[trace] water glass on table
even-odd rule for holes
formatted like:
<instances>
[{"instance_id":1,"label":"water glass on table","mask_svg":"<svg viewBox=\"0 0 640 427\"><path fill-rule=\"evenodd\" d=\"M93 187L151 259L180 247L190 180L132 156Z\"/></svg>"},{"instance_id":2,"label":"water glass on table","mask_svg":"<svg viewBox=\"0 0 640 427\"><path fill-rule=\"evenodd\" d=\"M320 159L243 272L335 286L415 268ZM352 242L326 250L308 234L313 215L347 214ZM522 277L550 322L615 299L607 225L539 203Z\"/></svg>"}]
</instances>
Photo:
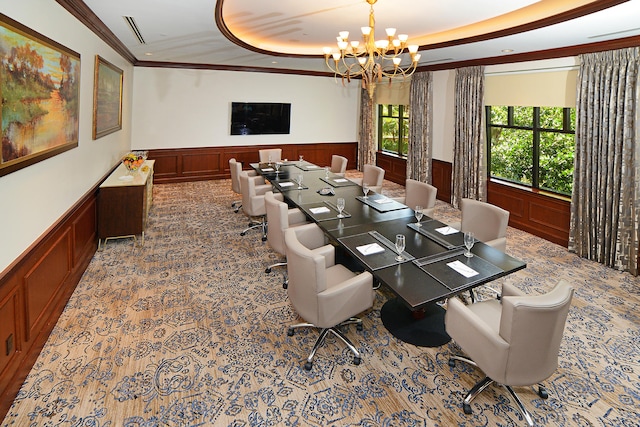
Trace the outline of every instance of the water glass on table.
<instances>
[{"instance_id":1,"label":"water glass on table","mask_svg":"<svg viewBox=\"0 0 640 427\"><path fill-rule=\"evenodd\" d=\"M464 244L467 250L464 254L465 256L469 258L473 257L473 255L470 251L474 245L475 241L474 234L473 232L464 232Z\"/></svg>"},{"instance_id":2,"label":"water glass on table","mask_svg":"<svg viewBox=\"0 0 640 427\"><path fill-rule=\"evenodd\" d=\"M364 195L364 197L362 198L367 199L368 197L368 193L370 190L369 185L367 183L363 183L362 187Z\"/></svg>"},{"instance_id":3,"label":"water glass on table","mask_svg":"<svg viewBox=\"0 0 640 427\"><path fill-rule=\"evenodd\" d=\"M417 221L416 226L420 228L421 224L420 222L423 216L423 207L419 205L417 205L414 210L414 213Z\"/></svg>"},{"instance_id":4,"label":"water glass on table","mask_svg":"<svg viewBox=\"0 0 640 427\"><path fill-rule=\"evenodd\" d=\"M336 202L336 206L338 210L338 213L337 218L344 218L344 216L342 213L343 209L344 211L345 203L345 199L343 198L338 198Z\"/></svg>"},{"instance_id":5,"label":"water glass on table","mask_svg":"<svg viewBox=\"0 0 640 427\"><path fill-rule=\"evenodd\" d=\"M398 254L398 256L394 259L397 261L403 261L404 257L403 259L402 253L404 252L405 248L405 236L401 234L397 234L396 236L395 247Z\"/></svg>"}]
</instances>

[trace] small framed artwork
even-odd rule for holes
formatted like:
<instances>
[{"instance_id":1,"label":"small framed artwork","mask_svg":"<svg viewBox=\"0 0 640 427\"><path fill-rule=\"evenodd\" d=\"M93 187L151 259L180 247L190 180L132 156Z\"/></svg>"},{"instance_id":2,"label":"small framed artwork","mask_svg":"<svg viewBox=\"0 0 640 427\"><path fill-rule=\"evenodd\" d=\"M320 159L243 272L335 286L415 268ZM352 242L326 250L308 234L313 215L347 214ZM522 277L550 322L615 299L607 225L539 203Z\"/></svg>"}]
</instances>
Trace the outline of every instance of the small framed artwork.
<instances>
[{"instance_id":1,"label":"small framed artwork","mask_svg":"<svg viewBox=\"0 0 640 427\"><path fill-rule=\"evenodd\" d=\"M0 155L0 177L64 152L78 146L79 119L80 55L60 44L0 13L0 78L2 149Z\"/></svg>"},{"instance_id":2,"label":"small framed artwork","mask_svg":"<svg viewBox=\"0 0 640 427\"><path fill-rule=\"evenodd\" d=\"M122 101L123 79L123 71L114 65L97 55L95 61L94 90L93 121L93 140L117 131L122 128Z\"/></svg>"}]
</instances>

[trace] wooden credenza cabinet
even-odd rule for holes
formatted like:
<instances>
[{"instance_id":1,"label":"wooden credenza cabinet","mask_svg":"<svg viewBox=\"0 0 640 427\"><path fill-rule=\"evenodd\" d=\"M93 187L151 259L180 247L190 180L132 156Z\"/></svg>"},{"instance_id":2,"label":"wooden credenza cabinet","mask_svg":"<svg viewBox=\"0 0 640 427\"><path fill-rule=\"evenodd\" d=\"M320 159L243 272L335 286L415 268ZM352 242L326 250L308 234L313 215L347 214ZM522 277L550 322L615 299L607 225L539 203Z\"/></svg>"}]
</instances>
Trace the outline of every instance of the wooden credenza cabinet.
<instances>
[{"instance_id":1,"label":"wooden credenza cabinet","mask_svg":"<svg viewBox=\"0 0 640 427\"><path fill-rule=\"evenodd\" d=\"M99 249L105 245L108 239L142 236L140 245L144 244L144 233L146 229L149 210L152 202L153 170L155 160L146 160L140 169L131 175L127 175L127 170L123 164L119 165L109 177L99 186L98 197L98 229ZM125 176L133 176L133 179L126 179Z\"/></svg>"}]
</instances>

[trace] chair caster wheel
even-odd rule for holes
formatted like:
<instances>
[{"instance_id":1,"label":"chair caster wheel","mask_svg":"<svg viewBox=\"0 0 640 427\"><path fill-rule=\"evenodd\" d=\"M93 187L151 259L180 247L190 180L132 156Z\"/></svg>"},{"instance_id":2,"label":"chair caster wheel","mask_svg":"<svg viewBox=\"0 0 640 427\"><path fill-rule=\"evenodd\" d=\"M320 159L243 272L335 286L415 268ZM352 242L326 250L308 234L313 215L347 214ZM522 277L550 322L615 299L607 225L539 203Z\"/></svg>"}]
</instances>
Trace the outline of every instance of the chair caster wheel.
<instances>
[{"instance_id":1,"label":"chair caster wheel","mask_svg":"<svg viewBox=\"0 0 640 427\"><path fill-rule=\"evenodd\" d=\"M448 363L449 367L454 368L455 366L455 360L453 359L449 359Z\"/></svg>"},{"instance_id":2,"label":"chair caster wheel","mask_svg":"<svg viewBox=\"0 0 640 427\"><path fill-rule=\"evenodd\" d=\"M283 289L287 289L288 287L288 283L283 283Z\"/></svg>"},{"instance_id":3,"label":"chair caster wheel","mask_svg":"<svg viewBox=\"0 0 640 427\"><path fill-rule=\"evenodd\" d=\"M353 361L354 365L359 365L361 362L361 358L359 357L354 357Z\"/></svg>"},{"instance_id":4,"label":"chair caster wheel","mask_svg":"<svg viewBox=\"0 0 640 427\"><path fill-rule=\"evenodd\" d=\"M267 237L262 237L261 241L262 240L264 243L267 239Z\"/></svg>"},{"instance_id":5,"label":"chair caster wheel","mask_svg":"<svg viewBox=\"0 0 640 427\"><path fill-rule=\"evenodd\" d=\"M312 362L306 362L304 366L304 369L308 371L310 371L311 370L313 365Z\"/></svg>"},{"instance_id":6,"label":"chair caster wheel","mask_svg":"<svg viewBox=\"0 0 640 427\"><path fill-rule=\"evenodd\" d=\"M465 403L463 403L463 409L464 413L468 415L472 414L472 410L470 405Z\"/></svg>"},{"instance_id":7,"label":"chair caster wheel","mask_svg":"<svg viewBox=\"0 0 640 427\"><path fill-rule=\"evenodd\" d=\"M544 387L540 387L538 388L538 392L537 394L543 399L548 399L549 396L547 391Z\"/></svg>"},{"instance_id":8,"label":"chair caster wheel","mask_svg":"<svg viewBox=\"0 0 640 427\"><path fill-rule=\"evenodd\" d=\"M245 232L241 232L240 234L241 236L245 236L247 234Z\"/></svg>"},{"instance_id":9,"label":"chair caster wheel","mask_svg":"<svg viewBox=\"0 0 640 427\"><path fill-rule=\"evenodd\" d=\"M271 273L271 268L266 268L265 271L266 275L267 274Z\"/></svg>"},{"instance_id":10,"label":"chair caster wheel","mask_svg":"<svg viewBox=\"0 0 640 427\"><path fill-rule=\"evenodd\" d=\"M287 331L287 335L289 336L293 336L294 334L294 329L290 328Z\"/></svg>"},{"instance_id":11,"label":"chair caster wheel","mask_svg":"<svg viewBox=\"0 0 640 427\"><path fill-rule=\"evenodd\" d=\"M356 326L357 331L362 331L363 329L363 325L360 323L359 322Z\"/></svg>"}]
</instances>

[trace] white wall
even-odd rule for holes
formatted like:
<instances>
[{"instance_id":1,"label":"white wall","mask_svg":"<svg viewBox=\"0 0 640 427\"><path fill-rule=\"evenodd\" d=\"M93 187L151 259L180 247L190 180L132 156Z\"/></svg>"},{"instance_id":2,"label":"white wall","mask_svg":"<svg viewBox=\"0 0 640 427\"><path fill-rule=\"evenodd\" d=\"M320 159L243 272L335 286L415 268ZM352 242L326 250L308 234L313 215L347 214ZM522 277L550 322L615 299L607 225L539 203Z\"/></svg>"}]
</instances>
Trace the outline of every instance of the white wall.
<instances>
[{"instance_id":1,"label":"white wall","mask_svg":"<svg viewBox=\"0 0 640 427\"><path fill-rule=\"evenodd\" d=\"M185 69L169 69L136 67L134 71L134 89L132 141L133 148L144 149L302 143L333 142L352 142L357 140L359 89L357 82L345 86L331 78L281 74ZM291 132L287 135L230 135L230 118L231 102L282 102L291 103Z\"/></svg>"},{"instance_id":2,"label":"white wall","mask_svg":"<svg viewBox=\"0 0 640 427\"><path fill-rule=\"evenodd\" d=\"M80 103L79 147L7 175L0 177L0 222L2 229L0 236L0 272L17 258L83 196L118 160L130 147L132 84L132 67L62 7L52 0L0 0L2 13L24 25L81 54ZM93 141L92 136L92 120L94 60L96 54L124 70L123 130Z\"/></svg>"}]
</instances>

